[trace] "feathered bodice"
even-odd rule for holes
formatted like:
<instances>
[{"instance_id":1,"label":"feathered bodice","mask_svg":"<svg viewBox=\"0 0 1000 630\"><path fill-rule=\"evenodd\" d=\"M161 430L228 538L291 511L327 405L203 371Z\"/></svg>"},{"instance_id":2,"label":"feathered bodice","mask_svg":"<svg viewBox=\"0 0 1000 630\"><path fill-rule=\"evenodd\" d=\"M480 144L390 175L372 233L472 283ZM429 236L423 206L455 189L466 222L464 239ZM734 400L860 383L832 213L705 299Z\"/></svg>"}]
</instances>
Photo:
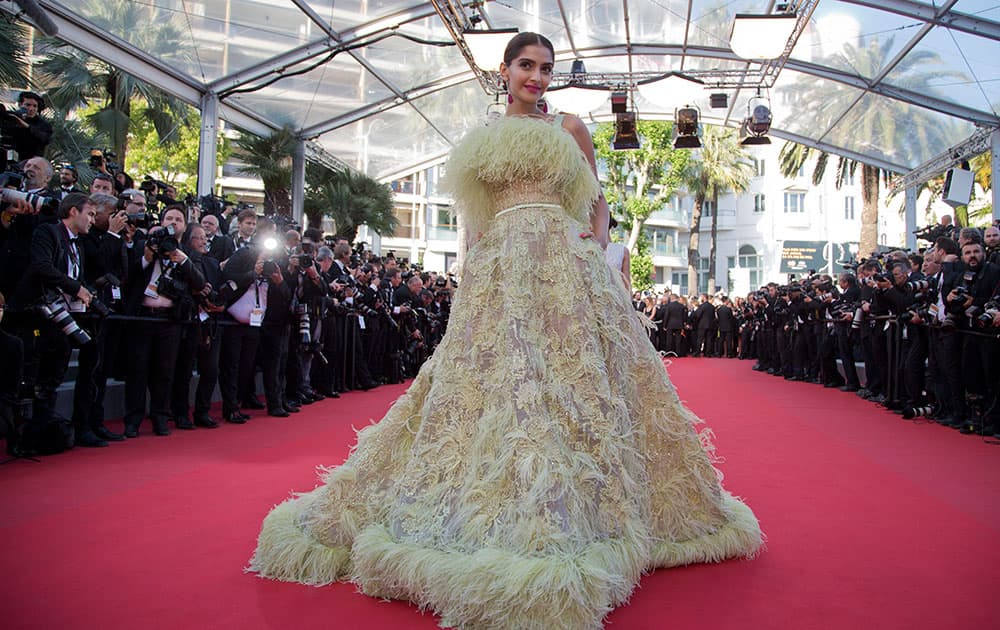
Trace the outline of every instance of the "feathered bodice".
<instances>
[{"instance_id":1,"label":"feathered bodice","mask_svg":"<svg viewBox=\"0 0 1000 630\"><path fill-rule=\"evenodd\" d=\"M599 186L587 161L573 137L558 124L535 118L511 116L502 118L485 127L474 129L453 149L447 165L442 187L454 196L457 211L470 233L485 232L498 212L515 205L536 202L560 204L570 216L587 223L592 205L599 192Z\"/></svg>"}]
</instances>

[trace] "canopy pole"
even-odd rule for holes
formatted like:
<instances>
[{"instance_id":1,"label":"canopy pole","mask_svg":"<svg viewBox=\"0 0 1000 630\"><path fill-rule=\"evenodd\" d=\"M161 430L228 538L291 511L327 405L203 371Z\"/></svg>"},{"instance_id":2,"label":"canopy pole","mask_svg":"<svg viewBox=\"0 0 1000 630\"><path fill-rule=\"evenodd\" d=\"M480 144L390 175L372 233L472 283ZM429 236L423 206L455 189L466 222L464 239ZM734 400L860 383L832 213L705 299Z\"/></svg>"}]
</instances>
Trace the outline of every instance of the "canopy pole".
<instances>
[{"instance_id":1,"label":"canopy pole","mask_svg":"<svg viewBox=\"0 0 1000 630\"><path fill-rule=\"evenodd\" d=\"M201 113L201 122L199 148L197 192L199 197L213 194L215 189L219 116L218 111L219 102L216 93L208 92L202 96L200 105Z\"/></svg>"},{"instance_id":2,"label":"canopy pole","mask_svg":"<svg viewBox=\"0 0 1000 630\"><path fill-rule=\"evenodd\" d=\"M911 251L916 251L917 247L916 236L914 232L917 228L916 221L916 214L917 194L916 187L910 186L905 189L905 247Z\"/></svg>"},{"instance_id":3,"label":"canopy pole","mask_svg":"<svg viewBox=\"0 0 1000 630\"><path fill-rule=\"evenodd\" d=\"M292 176L292 188L291 192L292 202L292 219L301 226L303 226L305 182L305 139L298 138L293 151ZM309 226L312 227L321 227L319 226Z\"/></svg>"},{"instance_id":4,"label":"canopy pole","mask_svg":"<svg viewBox=\"0 0 1000 630\"><path fill-rule=\"evenodd\" d=\"M991 160L992 204L992 216L994 221L1000 220L1000 194L998 190L997 182L1000 181L1000 128L996 128L990 135L991 144Z\"/></svg>"}]
</instances>

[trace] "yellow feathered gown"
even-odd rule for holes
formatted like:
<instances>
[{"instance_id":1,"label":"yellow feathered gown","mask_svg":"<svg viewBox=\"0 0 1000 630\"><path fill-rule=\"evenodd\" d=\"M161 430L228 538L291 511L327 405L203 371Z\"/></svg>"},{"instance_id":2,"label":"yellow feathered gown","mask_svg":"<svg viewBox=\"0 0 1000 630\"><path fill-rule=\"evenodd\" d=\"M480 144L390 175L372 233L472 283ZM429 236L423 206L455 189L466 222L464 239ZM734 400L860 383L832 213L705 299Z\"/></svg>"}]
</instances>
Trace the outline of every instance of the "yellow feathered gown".
<instances>
[{"instance_id":1,"label":"yellow feathered gown","mask_svg":"<svg viewBox=\"0 0 1000 630\"><path fill-rule=\"evenodd\" d=\"M484 233L468 254L445 338L410 386L381 421L360 431L356 448L344 464L326 471L321 486L277 505L265 519L250 569L265 577L316 585L349 579L371 596L410 600L441 615L443 625L470 628L600 628L605 614L628 598L644 570L754 555L762 543L758 522L748 507L721 488L707 435L696 433L697 418L682 406L619 280L613 278L598 243L580 237L599 189L574 139L558 126L538 119L509 117L473 131L451 152L446 179L471 234Z\"/></svg>"}]
</instances>

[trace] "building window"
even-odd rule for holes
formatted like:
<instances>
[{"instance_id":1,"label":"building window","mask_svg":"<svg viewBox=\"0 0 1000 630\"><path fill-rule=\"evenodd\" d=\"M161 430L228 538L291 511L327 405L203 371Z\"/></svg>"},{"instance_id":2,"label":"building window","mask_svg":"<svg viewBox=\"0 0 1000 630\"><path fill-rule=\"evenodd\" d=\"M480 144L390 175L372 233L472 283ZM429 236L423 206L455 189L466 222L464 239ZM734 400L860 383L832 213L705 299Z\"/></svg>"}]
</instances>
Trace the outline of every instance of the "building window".
<instances>
[{"instance_id":1,"label":"building window","mask_svg":"<svg viewBox=\"0 0 1000 630\"><path fill-rule=\"evenodd\" d=\"M403 207L398 206L393 209L393 213L397 220L397 224L392 233L392 237L397 238L413 238L412 226L413 209L409 206Z\"/></svg>"},{"instance_id":2,"label":"building window","mask_svg":"<svg viewBox=\"0 0 1000 630\"><path fill-rule=\"evenodd\" d=\"M739 248L738 254L739 262L739 268L750 269L750 288L755 289L762 284L763 272L763 257L757 254L755 248L751 245L744 245Z\"/></svg>"},{"instance_id":3,"label":"building window","mask_svg":"<svg viewBox=\"0 0 1000 630\"><path fill-rule=\"evenodd\" d=\"M849 186L855 185L855 176L853 171L849 170L845 175L843 184Z\"/></svg>"},{"instance_id":4,"label":"building window","mask_svg":"<svg viewBox=\"0 0 1000 630\"><path fill-rule=\"evenodd\" d=\"M765 195L762 193L754 194L754 213L761 213L765 212Z\"/></svg>"},{"instance_id":5,"label":"building window","mask_svg":"<svg viewBox=\"0 0 1000 630\"><path fill-rule=\"evenodd\" d=\"M709 200L705 200L702 205L702 215L705 217L710 217L714 214L716 206L716 202Z\"/></svg>"},{"instance_id":6,"label":"building window","mask_svg":"<svg viewBox=\"0 0 1000 630\"><path fill-rule=\"evenodd\" d=\"M784 192L784 213L801 213L805 212L805 192Z\"/></svg>"},{"instance_id":7,"label":"building window","mask_svg":"<svg viewBox=\"0 0 1000 630\"><path fill-rule=\"evenodd\" d=\"M845 220L853 221L855 218L855 213L854 202L855 200L853 196L849 196L844 198L844 216Z\"/></svg>"},{"instance_id":8,"label":"building window","mask_svg":"<svg viewBox=\"0 0 1000 630\"><path fill-rule=\"evenodd\" d=\"M804 177L805 175L805 165L803 164L798 168L797 175L799 177Z\"/></svg>"},{"instance_id":9,"label":"building window","mask_svg":"<svg viewBox=\"0 0 1000 630\"><path fill-rule=\"evenodd\" d=\"M674 255L678 255L678 250L676 244L676 230L665 228L648 226L644 228L644 234L650 243L652 255L659 255L663 256Z\"/></svg>"},{"instance_id":10,"label":"building window","mask_svg":"<svg viewBox=\"0 0 1000 630\"><path fill-rule=\"evenodd\" d=\"M684 272L672 272L671 277L671 285L676 288L677 292L680 294L685 294L687 289L687 281L688 275L686 271Z\"/></svg>"},{"instance_id":11,"label":"building window","mask_svg":"<svg viewBox=\"0 0 1000 630\"><path fill-rule=\"evenodd\" d=\"M755 176L760 177L765 176L765 160L761 159L754 159L753 164Z\"/></svg>"}]
</instances>

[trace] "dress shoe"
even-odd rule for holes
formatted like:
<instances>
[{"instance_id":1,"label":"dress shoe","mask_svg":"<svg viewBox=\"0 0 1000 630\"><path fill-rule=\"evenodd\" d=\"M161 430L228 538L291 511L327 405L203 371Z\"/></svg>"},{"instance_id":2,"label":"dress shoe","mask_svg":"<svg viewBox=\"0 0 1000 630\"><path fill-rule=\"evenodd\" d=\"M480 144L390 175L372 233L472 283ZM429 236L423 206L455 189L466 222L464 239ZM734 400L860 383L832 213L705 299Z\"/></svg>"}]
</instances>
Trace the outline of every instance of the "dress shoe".
<instances>
[{"instance_id":1,"label":"dress shoe","mask_svg":"<svg viewBox=\"0 0 1000 630\"><path fill-rule=\"evenodd\" d=\"M300 401L302 405L312 405L317 400L310 395L307 394L300 397Z\"/></svg>"},{"instance_id":2,"label":"dress shoe","mask_svg":"<svg viewBox=\"0 0 1000 630\"><path fill-rule=\"evenodd\" d=\"M126 425L125 426L123 434L126 438L134 438L138 437L138 426Z\"/></svg>"},{"instance_id":3,"label":"dress shoe","mask_svg":"<svg viewBox=\"0 0 1000 630\"><path fill-rule=\"evenodd\" d=\"M317 391L314 391L310 394L314 401L314 402L319 401L326 399L327 396ZM339 393L338 396L339 398Z\"/></svg>"},{"instance_id":4,"label":"dress shoe","mask_svg":"<svg viewBox=\"0 0 1000 630\"><path fill-rule=\"evenodd\" d=\"M845 392L858 392L860 388L856 385L844 385L839 388L839 390Z\"/></svg>"},{"instance_id":5,"label":"dress shoe","mask_svg":"<svg viewBox=\"0 0 1000 630\"><path fill-rule=\"evenodd\" d=\"M251 397L244 401L241 406L246 409L261 410L267 408L259 399L255 397Z\"/></svg>"},{"instance_id":6,"label":"dress shoe","mask_svg":"<svg viewBox=\"0 0 1000 630\"><path fill-rule=\"evenodd\" d=\"M286 411L290 413L297 413L301 412L301 408L299 406L286 403L283 408Z\"/></svg>"},{"instance_id":7,"label":"dress shoe","mask_svg":"<svg viewBox=\"0 0 1000 630\"><path fill-rule=\"evenodd\" d=\"M155 435L160 436L169 436L171 433L168 427L166 419L153 419L153 430Z\"/></svg>"},{"instance_id":8,"label":"dress shoe","mask_svg":"<svg viewBox=\"0 0 1000 630\"><path fill-rule=\"evenodd\" d=\"M211 429L218 428L219 424L206 415L197 415L197 413L194 417L193 422L196 427Z\"/></svg>"},{"instance_id":9,"label":"dress shoe","mask_svg":"<svg viewBox=\"0 0 1000 630\"><path fill-rule=\"evenodd\" d=\"M189 418L186 417L182 418L174 418L175 427L180 430L194 430L195 426Z\"/></svg>"},{"instance_id":10,"label":"dress shoe","mask_svg":"<svg viewBox=\"0 0 1000 630\"><path fill-rule=\"evenodd\" d=\"M378 386L379 384L373 381L370 381L360 384L360 389L364 391L370 390Z\"/></svg>"},{"instance_id":11,"label":"dress shoe","mask_svg":"<svg viewBox=\"0 0 1000 630\"><path fill-rule=\"evenodd\" d=\"M236 424L245 424L250 417L238 411L236 412L231 412L224 415L225 422Z\"/></svg>"},{"instance_id":12,"label":"dress shoe","mask_svg":"<svg viewBox=\"0 0 1000 630\"><path fill-rule=\"evenodd\" d=\"M122 441L125 439L124 435L112 431L103 426L99 426L94 429L94 434L101 439L108 441Z\"/></svg>"},{"instance_id":13,"label":"dress shoe","mask_svg":"<svg viewBox=\"0 0 1000 630\"><path fill-rule=\"evenodd\" d=\"M285 418L290 416L290 413L283 408L279 409L269 409L267 412L269 416L274 417Z\"/></svg>"},{"instance_id":14,"label":"dress shoe","mask_svg":"<svg viewBox=\"0 0 1000 630\"><path fill-rule=\"evenodd\" d=\"M109 446L108 442L100 438L91 431L87 431L76 435L75 440L75 445L83 447L105 447Z\"/></svg>"}]
</instances>

